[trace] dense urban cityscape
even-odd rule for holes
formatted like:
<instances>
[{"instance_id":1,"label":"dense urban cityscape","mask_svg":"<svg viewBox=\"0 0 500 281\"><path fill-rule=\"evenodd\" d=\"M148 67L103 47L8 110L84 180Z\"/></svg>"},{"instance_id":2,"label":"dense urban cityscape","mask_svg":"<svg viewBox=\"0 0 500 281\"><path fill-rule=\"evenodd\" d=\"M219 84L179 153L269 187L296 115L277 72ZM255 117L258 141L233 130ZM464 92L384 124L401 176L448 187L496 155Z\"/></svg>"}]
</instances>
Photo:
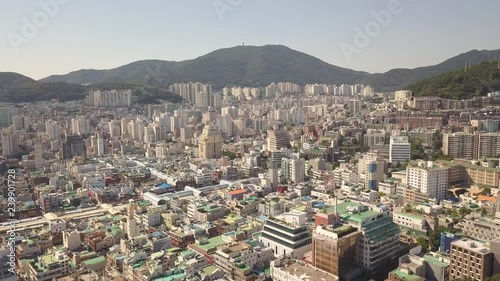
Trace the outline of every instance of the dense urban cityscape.
<instances>
[{"instance_id":1,"label":"dense urban cityscape","mask_svg":"<svg viewBox=\"0 0 500 281\"><path fill-rule=\"evenodd\" d=\"M500 152L500 112L494 107L473 108L474 100L451 100L434 97L413 97L410 89L380 94L367 85L299 85L287 82L273 83L264 88L234 87L214 91L208 83L174 83L169 89L185 100L181 104L166 103L144 106L133 104L131 90L91 90L84 101L27 103L19 106L3 104L2 121L11 125L2 130L2 173L6 174L0 230L4 235L0 276L4 281L13 274L9 262L15 261L15 274L24 280L215 280L378 280L457 280L465 276L481 281L499 272L500 246L500 169L498 163ZM15 258L10 259L10 249L14 249Z\"/></svg>"},{"instance_id":2,"label":"dense urban cityscape","mask_svg":"<svg viewBox=\"0 0 500 281\"><path fill-rule=\"evenodd\" d=\"M500 48L500 42L494 31L500 24L499 1L406 1L402 0L368 1L234 0L100 1L38 0L1 2L0 53L0 171L3 177L0 192L0 281L500 281Z\"/></svg>"}]
</instances>

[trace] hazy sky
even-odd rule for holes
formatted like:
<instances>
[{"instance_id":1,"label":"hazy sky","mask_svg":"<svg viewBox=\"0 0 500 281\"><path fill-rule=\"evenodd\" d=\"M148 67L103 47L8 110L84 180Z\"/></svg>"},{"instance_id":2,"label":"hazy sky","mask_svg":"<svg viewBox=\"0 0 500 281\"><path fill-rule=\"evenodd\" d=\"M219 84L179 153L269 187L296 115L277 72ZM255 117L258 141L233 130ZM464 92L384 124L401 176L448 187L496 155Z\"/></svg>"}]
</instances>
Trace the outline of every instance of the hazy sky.
<instances>
[{"instance_id":1,"label":"hazy sky","mask_svg":"<svg viewBox=\"0 0 500 281\"><path fill-rule=\"evenodd\" d=\"M216 49L234 46L244 42L248 45L282 44L317 57L327 62L344 67L371 72L383 72L396 67L414 67L434 64L471 49L499 49L500 0L467 1L459 0L400 0L398 6L391 0L356 1L318 0L161 0L154 1L140 0L44 0L34 1L22 0L8 1L0 1L0 71L13 71L38 79L53 74L62 74L83 68L107 69L143 59L184 60L200 56ZM368 41L355 43L356 29L364 30L368 27ZM372 12L382 11L391 15L390 20L376 22ZM352 46L347 49L356 52L347 57L340 46ZM49 3L51 8L43 8L43 3Z\"/></svg>"}]
</instances>

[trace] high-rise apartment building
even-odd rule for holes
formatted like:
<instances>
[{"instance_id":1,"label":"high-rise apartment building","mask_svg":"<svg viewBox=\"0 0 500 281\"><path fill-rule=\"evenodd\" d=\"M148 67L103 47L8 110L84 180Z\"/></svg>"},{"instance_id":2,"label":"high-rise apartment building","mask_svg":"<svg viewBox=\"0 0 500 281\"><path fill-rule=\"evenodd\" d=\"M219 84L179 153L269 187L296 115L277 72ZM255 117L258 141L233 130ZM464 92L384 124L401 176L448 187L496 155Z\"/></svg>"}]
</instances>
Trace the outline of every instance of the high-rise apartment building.
<instances>
[{"instance_id":1,"label":"high-rise apartment building","mask_svg":"<svg viewBox=\"0 0 500 281\"><path fill-rule=\"evenodd\" d=\"M55 140L60 140L61 135L60 126L58 122L52 120L48 120L45 122L46 126L46 133L50 139Z\"/></svg>"},{"instance_id":2,"label":"high-rise apartment building","mask_svg":"<svg viewBox=\"0 0 500 281\"><path fill-rule=\"evenodd\" d=\"M290 180L294 183L300 183L304 181L305 179L305 160L301 158L299 159L291 159L290 162Z\"/></svg>"},{"instance_id":3,"label":"high-rise apartment building","mask_svg":"<svg viewBox=\"0 0 500 281\"><path fill-rule=\"evenodd\" d=\"M109 133L111 138L116 138L121 136L121 126L120 121L116 120L111 120L109 123Z\"/></svg>"},{"instance_id":4,"label":"high-rise apartment building","mask_svg":"<svg viewBox=\"0 0 500 281\"><path fill-rule=\"evenodd\" d=\"M410 159L411 145L409 141L409 137L405 136L391 136L390 138L389 153L389 162L394 163L401 163L401 164Z\"/></svg>"},{"instance_id":5,"label":"high-rise apartment building","mask_svg":"<svg viewBox=\"0 0 500 281\"><path fill-rule=\"evenodd\" d=\"M129 107L132 102L132 90L120 90L112 89L114 90L104 91L98 90L90 91L88 95L85 100L85 104L90 106L101 107Z\"/></svg>"},{"instance_id":6,"label":"high-rise apartment building","mask_svg":"<svg viewBox=\"0 0 500 281\"><path fill-rule=\"evenodd\" d=\"M474 149L475 143L475 139L473 134L460 132L456 133L444 133L442 141L442 150L444 154L455 158L472 159L475 157Z\"/></svg>"},{"instance_id":7,"label":"high-rise apartment building","mask_svg":"<svg viewBox=\"0 0 500 281\"><path fill-rule=\"evenodd\" d=\"M18 138L17 134L8 132L2 132L1 136L2 150L2 155L5 156L10 156L18 152L19 151L18 142Z\"/></svg>"},{"instance_id":8,"label":"high-rise apartment building","mask_svg":"<svg viewBox=\"0 0 500 281\"><path fill-rule=\"evenodd\" d=\"M203 159L217 159L222 157L222 134L210 125L206 125L203 131L199 138L199 157Z\"/></svg>"},{"instance_id":9,"label":"high-rise apartment building","mask_svg":"<svg viewBox=\"0 0 500 281\"><path fill-rule=\"evenodd\" d=\"M361 101L356 99L352 99L348 101L347 108L348 113L352 115L356 115L360 113L361 111Z\"/></svg>"}]
</instances>

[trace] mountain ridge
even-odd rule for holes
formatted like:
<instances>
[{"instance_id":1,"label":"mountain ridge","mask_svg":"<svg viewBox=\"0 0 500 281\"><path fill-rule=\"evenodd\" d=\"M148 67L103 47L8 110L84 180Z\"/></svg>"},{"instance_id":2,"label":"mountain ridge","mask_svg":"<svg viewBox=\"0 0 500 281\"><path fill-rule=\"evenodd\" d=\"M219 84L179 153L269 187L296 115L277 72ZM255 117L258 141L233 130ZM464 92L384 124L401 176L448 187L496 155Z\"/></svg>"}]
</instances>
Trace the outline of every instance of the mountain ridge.
<instances>
[{"instance_id":1,"label":"mountain ridge","mask_svg":"<svg viewBox=\"0 0 500 281\"><path fill-rule=\"evenodd\" d=\"M326 62L318 58L282 45L266 45L262 46L238 46L219 49L197 57L193 59L178 61L170 61L151 59L136 61L114 68L102 70L90 69L83 69L60 75L54 75L38 80L42 82L63 82L80 84L87 83L113 83L118 82L140 84L156 87L165 87L173 83L194 81L214 84L214 88L221 88L227 85L254 86L265 86L272 82L285 81L301 84L312 83L349 84L367 84L379 91L392 91L404 88L419 80L426 79L442 73L464 67L465 63L477 64L487 60L500 58L500 50L471 50L450 58L437 64L413 68L395 68L383 73L371 73L340 67Z\"/></svg>"}]
</instances>

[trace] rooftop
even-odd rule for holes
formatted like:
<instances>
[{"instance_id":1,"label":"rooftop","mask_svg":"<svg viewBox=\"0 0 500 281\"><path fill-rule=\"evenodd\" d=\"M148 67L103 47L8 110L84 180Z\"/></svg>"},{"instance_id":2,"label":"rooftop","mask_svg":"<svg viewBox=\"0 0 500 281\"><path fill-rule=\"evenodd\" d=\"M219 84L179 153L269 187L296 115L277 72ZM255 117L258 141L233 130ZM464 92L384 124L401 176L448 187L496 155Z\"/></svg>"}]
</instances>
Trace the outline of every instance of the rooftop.
<instances>
[{"instance_id":1,"label":"rooftop","mask_svg":"<svg viewBox=\"0 0 500 281\"><path fill-rule=\"evenodd\" d=\"M106 260L104 256L100 256L87 260L83 261L82 264L89 265L91 266L94 265L101 263L104 263Z\"/></svg>"}]
</instances>

